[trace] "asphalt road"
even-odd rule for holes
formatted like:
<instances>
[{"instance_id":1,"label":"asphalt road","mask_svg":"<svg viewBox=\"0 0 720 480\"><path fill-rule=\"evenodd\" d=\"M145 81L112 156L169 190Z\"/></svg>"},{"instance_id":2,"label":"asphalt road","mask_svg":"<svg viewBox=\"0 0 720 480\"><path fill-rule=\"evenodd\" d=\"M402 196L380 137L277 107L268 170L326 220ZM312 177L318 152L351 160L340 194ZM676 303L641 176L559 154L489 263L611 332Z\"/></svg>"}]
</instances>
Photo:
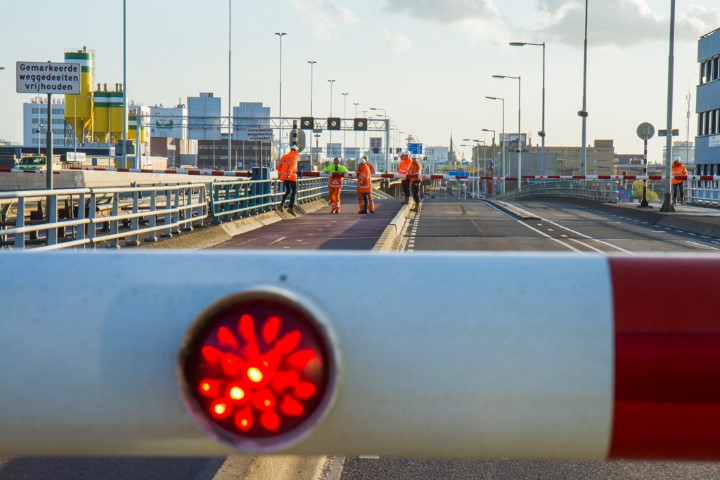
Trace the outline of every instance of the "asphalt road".
<instances>
[{"instance_id":1,"label":"asphalt road","mask_svg":"<svg viewBox=\"0 0 720 480\"><path fill-rule=\"evenodd\" d=\"M238 455L226 458L0 458L0 479L137 479L202 480L299 478L331 480L418 479L674 479L680 478L707 479L720 478L720 464L639 462L483 460L295 457L255 457ZM687 252L720 253L720 239L652 225L642 219L564 203L542 202L521 202L516 204L535 218L519 219L485 202L450 200L430 200L425 203L408 230L403 249L410 252L443 250L480 251L573 252L577 254L612 254L631 255L639 253ZM388 200L375 216L359 217L350 204L339 217L325 211L273 225L235 238L216 248L337 249L368 250L399 206Z\"/></svg>"}]
</instances>

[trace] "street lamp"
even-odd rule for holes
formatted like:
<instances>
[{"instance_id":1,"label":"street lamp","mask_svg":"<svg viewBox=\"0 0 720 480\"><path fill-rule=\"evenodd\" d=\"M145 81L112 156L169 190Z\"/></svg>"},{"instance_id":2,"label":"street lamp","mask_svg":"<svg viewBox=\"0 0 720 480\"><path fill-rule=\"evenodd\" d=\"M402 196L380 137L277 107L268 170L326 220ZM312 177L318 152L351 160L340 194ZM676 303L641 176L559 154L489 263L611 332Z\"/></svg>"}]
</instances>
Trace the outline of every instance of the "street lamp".
<instances>
[{"instance_id":1,"label":"street lamp","mask_svg":"<svg viewBox=\"0 0 720 480\"><path fill-rule=\"evenodd\" d=\"M386 140L386 153L385 172L388 173L389 169L390 136L390 123L387 116L387 110L383 108L372 107L368 108L373 111L383 111L383 116L385 120Z\"/></svg>"},{"instance_id":2,"label":"street lamp","mask_svg":"<svg viewBox=\"0 0 720 480\"><path fill-rule=\"evenodd\" d=\"M476 183L475 192L479 194L481 182L480 177L483 175L480 175L480 142L485 146L485 141L480 139L474 139L464 138L463 141L471 141L476 143L476 149L477 155L474 156L477 163L476 167L476 177L477 175ZM487 154L484 150L483 155ZM487 169L483 168L483 172Z\"/></svg>"},{"instance_id":3,"label":"street lamp","mask_svg":"<svg viewBox=\"0 0 720 480\"><path fill-rule=\"evenodd\" d=\"M282 155L283 149L283 127L282 104L282 38L288 34L284 32L275 32L275 34L279 39L279 113L280 119L279 124L279 154Z\"/></svg>"},{"instance_id":4,"label":"street lamp","mask_svg":"<svg viewBox=\"0 0 720 480\"><path fill-rule=\"evenodd\" d=\"M506 142L505 133L505 99L498 97L487 96L484 98L491 100L498 100L502 101L502 155L501 174L503 178L503 181L501 185L503 194L505 190L506 162L506 155L505 146Z\"/></svg>"},{"instance_id":5,"label":"street lamp","mask_svg":"<svg viewBox=\"0 0 720 480\"><path fill-rule=\"evenodd\" d=\"M587 89L587 42L588 20L588 0L586 0L585 5L584 41L584 56L583 79L583 91L582 110L577 113L582 118L582 144L581 148L582 156L583 177L587 174L587 159L586 155L587 135L586 120L588 116L587 107L587 97L586 93Z\"/></svg>"},{"instance_id":6,"label":"street lamp","mask_svg":"<svg viewBox=\"0 0 720 480\"><path fill-rule=\"evenodd\" d=\"M359 104L358 102L354 102L353 104L355 107L355 118L357 118L358 114L358 108ZM355 137L354 142L354 146L357 150L357 130L355 130Z\"/></svg>"},{"instance_id":7,"label":"street lamp","mask_svg":"<svg viewBox=\"0 0 720 480\"><path fill-rule=\"evenodd\" d=\"M493 165L496 160L496 130L483 128L482 131L485 132L492 132L493 134L492 147L493 147L492 151ZM494 177L495 175L495 166L491 167L491 176Z\"/></svg>"},{"instance_id":8,"label":"street lamp","mask_svg":"<svg viewBox=\"0 0 720 480\"><path fill-rule=\"evenodd\" d=\"M346 156L346 132L347 131L343 130L343 138L342 157L345 158ZM350 94L347 92L343 92L342 94L344 98L343 99L344 103L343 118L346 118L346 106L347 96ZM341 124L342 126L342 121Z\"/></svg>"},{"instance_id":9,"label":"street lamp","mask_svg":"<svg viewBox=\"0 0 720 480\"><path fill-rule=\"evenodd\" d=\"M493 75L493 78L502 79L511 79L518 80L518 136L517 140L518 148L518 190L521 191L522 177L521 166L522 168L522 147L520 143L521 137L521 76Z\"/></svg>"},{"instance_id":10,"label":"street lamp","mask_svg":"<svg viewBox=\"0 0 720 480\"><path fill-rule=\"evenodd\" d=\"M229 131L228 140L228 158L227 169L232 170L231 159L232 123L232 80L231 82L232 74L231 61L232 57L231 55L232 35L231 37L232 29L232 21L231 6L232 0L228 0L228 54L228 133Z\"/></svg>"},{"instance_id":11,"label":"street lamp","mask_svg":"<svg viewBox=\"0 0 720 480\"><path fill-rule=\"evenodd\" d=\"M306 62L310 65L311 72L310 87L310 115L312 118L313 106L313 74L314 66L317 62L318 61L311 60Z\"/></svg>"},{"instance_id":12,"label":"street lamp","mask_svg":"<svg viewBox=\"0 0 720 480\"><path fill-rule=\"evenodd\" d=\"M538 43L526 42L510 42L510 46L542 46L543 58L542 99L542 125L539 134L541 138L541 175L545 175L545 56L545 49L546 45L545 42Z\"/></svg>"},{"instance_id":13,"label":"street lamp","mask_svg":"<svg viewBox=\"0 0 720 480\"><path fill-rule=\"evenodd\" d=\"M333 85L336 80L334 79L330 79L326 81L328 81L330 85L330 110L329 117L332 117L333 99ZM329 143L331 147L332 141L332 130L330 130L329 133ZM327 154L328 159L331 157L330 153L329 148Z\"/></svg>"}]
</instances>

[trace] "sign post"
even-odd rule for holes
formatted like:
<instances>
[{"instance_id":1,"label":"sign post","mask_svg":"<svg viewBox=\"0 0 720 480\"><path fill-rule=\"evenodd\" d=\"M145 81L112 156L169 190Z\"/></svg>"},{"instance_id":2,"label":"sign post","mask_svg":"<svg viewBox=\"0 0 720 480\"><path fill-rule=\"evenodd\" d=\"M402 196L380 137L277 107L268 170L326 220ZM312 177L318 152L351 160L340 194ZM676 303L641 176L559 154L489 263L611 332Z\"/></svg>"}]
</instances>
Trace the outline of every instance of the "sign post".
<instances>
[{"instance_id":1,"label":"sign post","mask_svg":"<svg viewBox=\"0 0 720 480\"><path fill-rule=\"evenodd\" d=\"M647 151L648 153L647 144L648 140L654 136L655 130L652 124L645 122L638 126L637 130L637 134L644 142L644 161L643 159L644 167L643 192L641 203L637 208L652 208L647 201Z\"/></svg>"},{"instance_id":2,"label":"sign post","mask_svg":"<svg viewBox=\"0 0 720 480\"><path fill-rule=\"evenodd\" d=\"M16 89L17 93L47 94L47 104L46 163L46 189L53 190L53 143L52 120L52 107L51 98L53 93L64 94L80 94L80 87L81 65L76 63L31 62L20 61L16 63Z\"/></svg>"}]
</instances>

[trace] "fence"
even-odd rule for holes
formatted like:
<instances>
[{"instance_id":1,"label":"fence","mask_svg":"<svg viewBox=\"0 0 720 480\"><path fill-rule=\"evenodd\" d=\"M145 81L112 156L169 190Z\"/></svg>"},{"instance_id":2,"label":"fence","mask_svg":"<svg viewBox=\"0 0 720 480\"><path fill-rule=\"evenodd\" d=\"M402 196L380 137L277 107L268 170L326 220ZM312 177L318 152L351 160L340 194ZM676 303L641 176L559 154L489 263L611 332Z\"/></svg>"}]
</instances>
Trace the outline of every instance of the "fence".
<instances>
[{"instance_id":1,"label":"fence","mask_svg":"<svg viewBox=\"0 0 720 480\"><path fill-rule=\"evenodd\" d=\"M33 251L54 250L66 248L95 248L99 243L109 247L136 246L143 242L156 242L159 236L170 237L195 228L260 214L268 211L277 206L283 193L282 181L267 179L178 185L110 188L91 188L0 192L0 249L29 249ZM327 178L310 178L298 180L297 204L327 197Z\"/></svg>"},{"instance_id":2,"label":"fence","mask_svg":"<svg viewBox=\"0 0 720 480\"><path fill-rule=\"evenodd\" d=\"M606 203L617 203L619 198L618 187L618 182L614 180L560 180L558 181L534 181L522 186L522 190L514 190L501 194L494 195L494 198L500 200L516 200L530 197L543 196L548 196L564 198L574 198Z\"/></svg>"}]
</instances>

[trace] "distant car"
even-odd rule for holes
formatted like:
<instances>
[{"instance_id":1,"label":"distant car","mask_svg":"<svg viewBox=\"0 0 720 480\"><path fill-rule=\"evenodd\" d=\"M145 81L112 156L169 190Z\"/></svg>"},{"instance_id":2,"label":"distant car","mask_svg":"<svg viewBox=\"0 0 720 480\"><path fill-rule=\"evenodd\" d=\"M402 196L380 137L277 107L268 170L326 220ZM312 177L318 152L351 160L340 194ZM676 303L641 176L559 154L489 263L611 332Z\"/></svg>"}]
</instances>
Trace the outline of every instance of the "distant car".
<instances>
[{"instance_id":1,"label":"distant car","mask_svg":"<svg viewBox=\"0 0 720 480\"><path fill-rule=\"evenodd\" d=\"M39 171L43 171L47 169L47 161L46 156L42 155L24 155L19 162L16 167L18 170Z\"/></svg>"}]
</instances>

